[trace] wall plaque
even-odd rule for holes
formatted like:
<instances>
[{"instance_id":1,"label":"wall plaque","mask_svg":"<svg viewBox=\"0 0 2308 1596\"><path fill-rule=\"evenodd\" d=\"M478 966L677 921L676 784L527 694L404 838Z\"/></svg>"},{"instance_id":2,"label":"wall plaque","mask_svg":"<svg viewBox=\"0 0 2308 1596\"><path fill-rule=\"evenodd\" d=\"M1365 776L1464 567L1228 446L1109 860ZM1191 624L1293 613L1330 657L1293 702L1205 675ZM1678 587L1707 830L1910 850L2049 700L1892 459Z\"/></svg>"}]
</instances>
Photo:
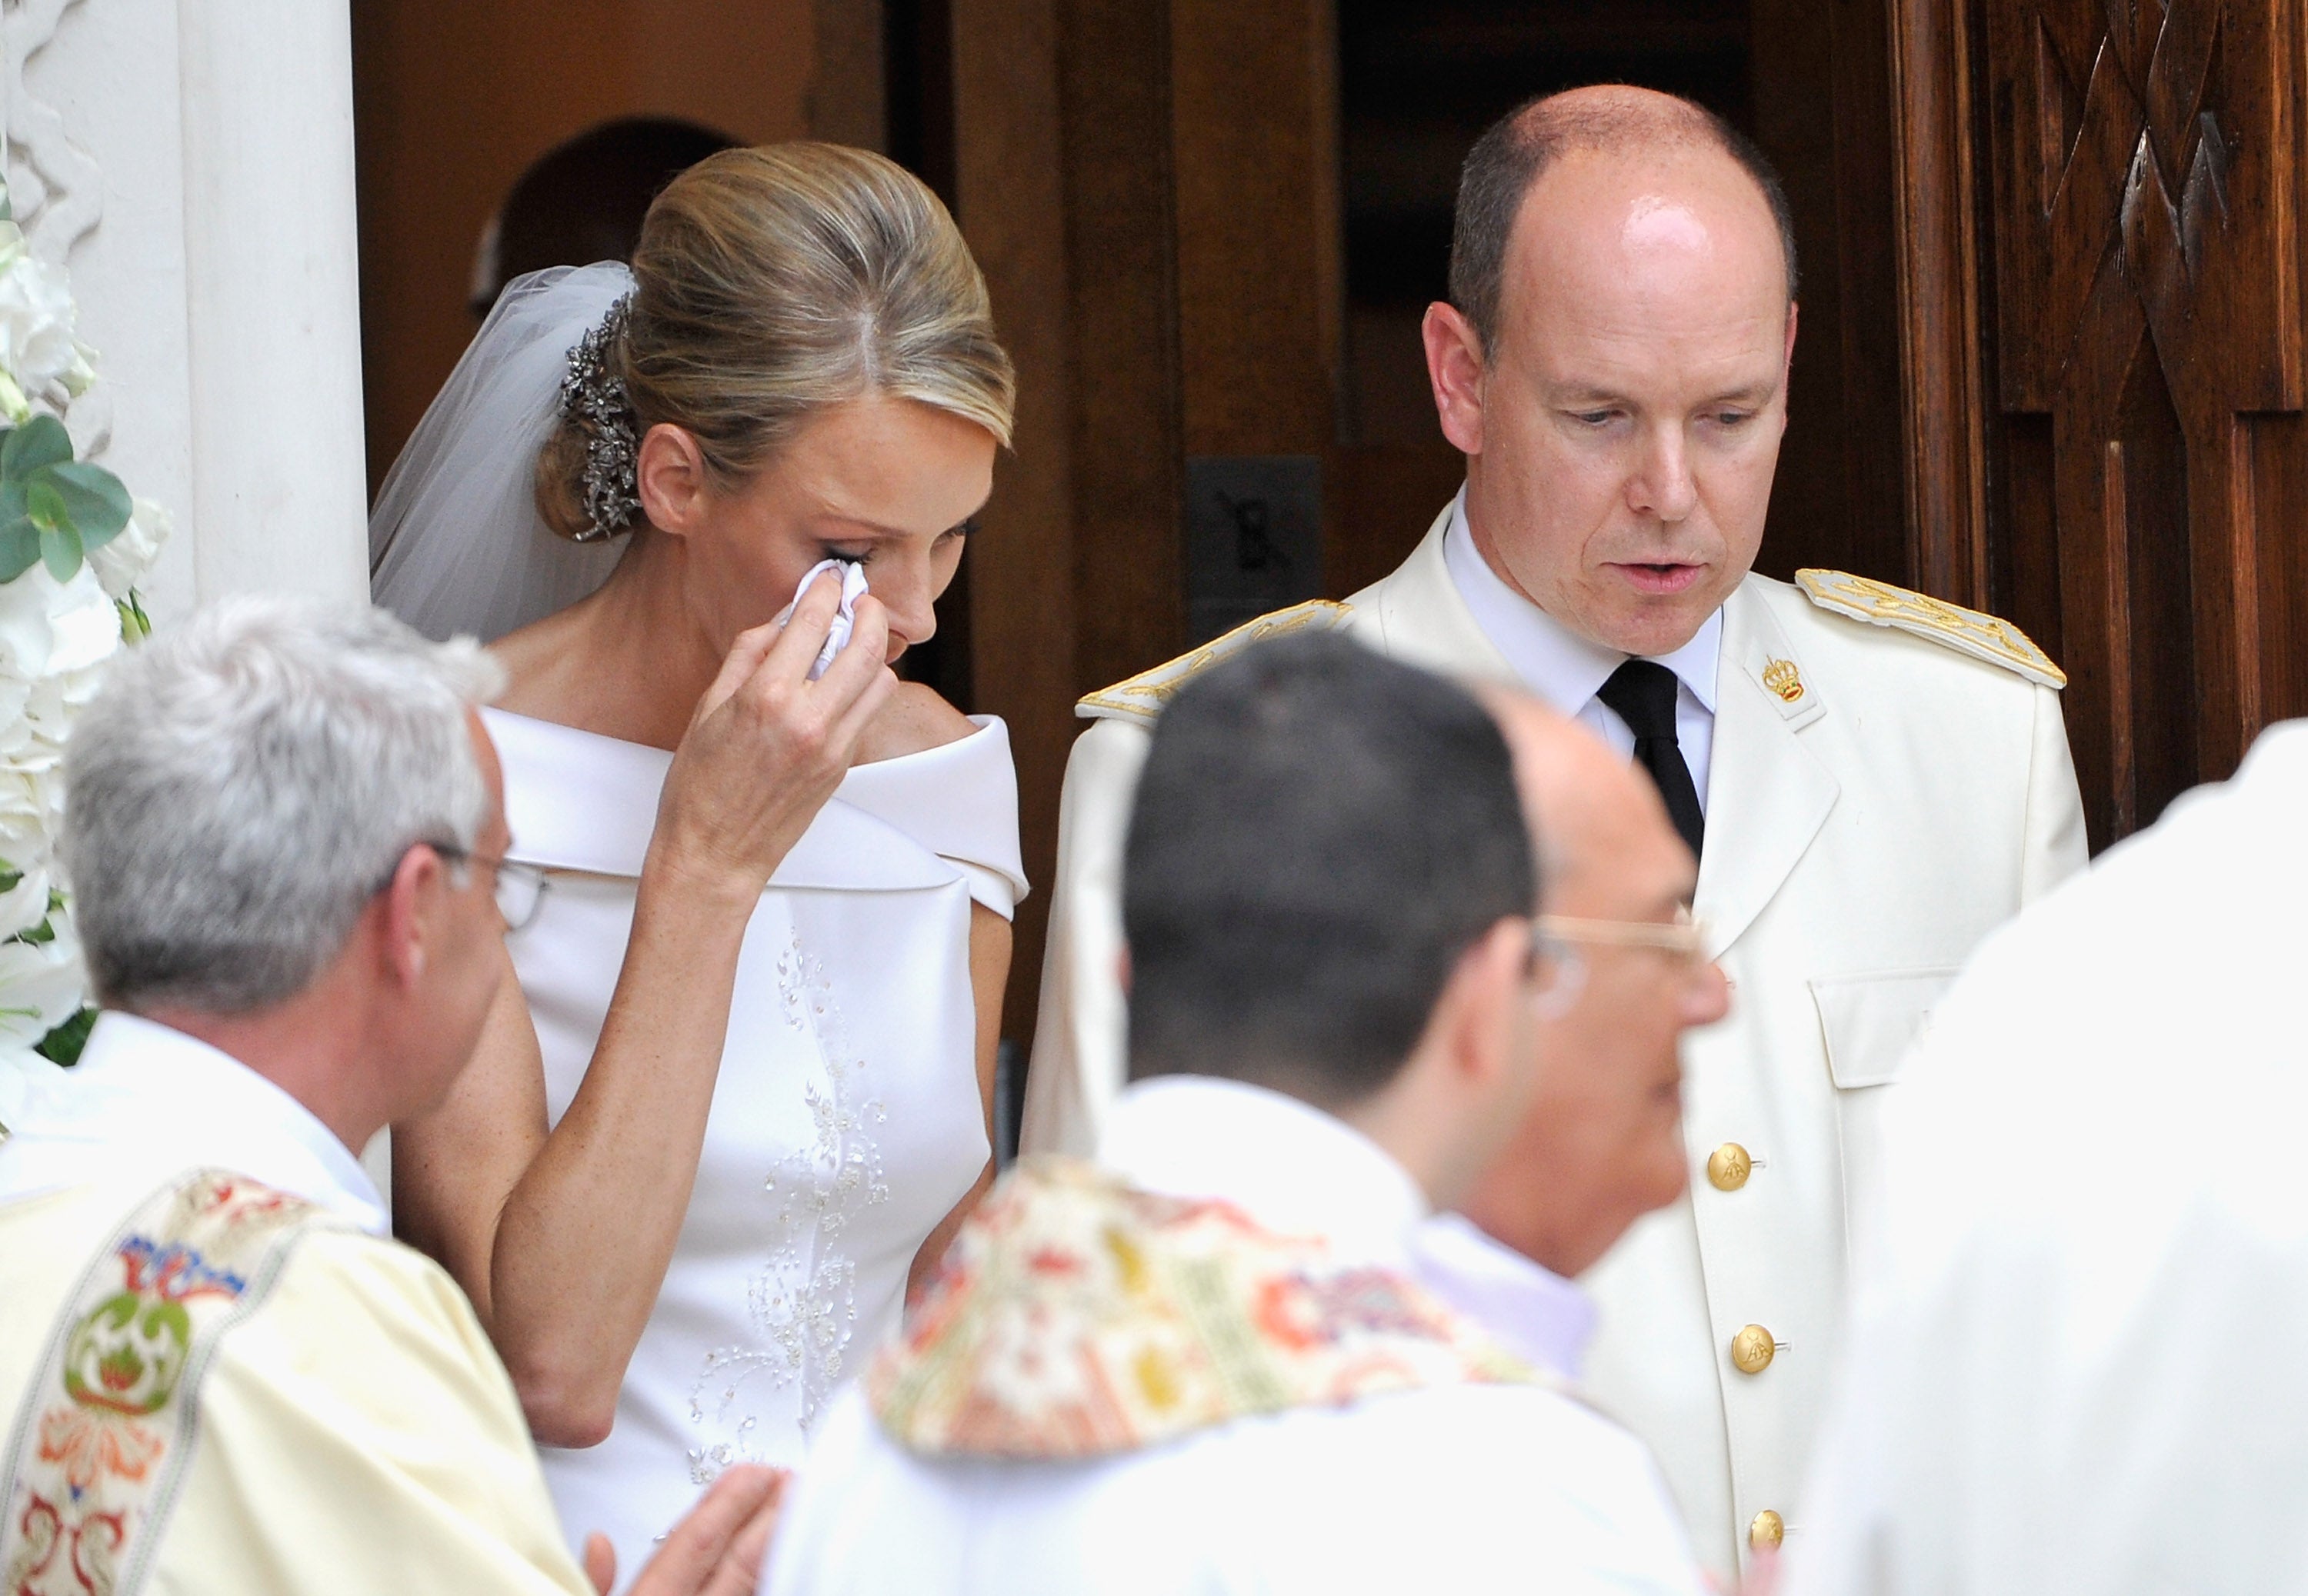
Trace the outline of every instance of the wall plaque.
<instances>
[{"instance_id":1,"label":"wall plaque","mask_svg":"<svg viewBox=\"0 0 2308 1596\"><path fill-rule=\"evenodd\" d=\"M1263 456L1190 456L1186 461L1187 515L1186 566L1189 641L1197 644L1273 610L1322 596L1321 459L1309 454Z\"/></svg>"}]
</instances>

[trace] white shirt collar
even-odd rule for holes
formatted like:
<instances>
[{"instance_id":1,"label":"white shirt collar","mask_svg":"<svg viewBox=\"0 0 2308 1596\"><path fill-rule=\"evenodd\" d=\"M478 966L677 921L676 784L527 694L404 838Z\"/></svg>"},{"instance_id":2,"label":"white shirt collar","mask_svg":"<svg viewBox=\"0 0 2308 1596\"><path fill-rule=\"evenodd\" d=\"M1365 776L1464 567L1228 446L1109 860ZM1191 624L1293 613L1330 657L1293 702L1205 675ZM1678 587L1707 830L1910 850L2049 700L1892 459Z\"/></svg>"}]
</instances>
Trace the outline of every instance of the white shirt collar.
<instances>
[{"instance_id":1,"label":"white shirt collar","mask_svg":"<svg viewBox=\"0 0 2308 1596\"><path fill-rule=\"evenodd\" d=\"M154 1186L178 1172L203 1167L225 1168L312 1202L382 1237L390 1230L384 1202L354 1155L314 1114L288 1093L223 1051L170 1027L116 1010L99 1017L77 1065L36 1085L24 1105L23 1122L0 1147L0 1202L87 1180L92 1163L123 1154L150 1170Z\"/></svg>"},{"instance_id":2,"label":"white shirt collar","mask_svg":"<svg viewBox=\"0 0 2308 1596\"><path fill-rule=\"evenodd\" d=\"M1101 1137L1100 1162L1143 1189L1175 1197L1219 1198L1235 1203L1267 1229L1284 1234L1323 1236L1341 1257L1407 1267L1410 1233L1429 1213L1427 1198L1406 1170L1377 1144L1341 1120L1287 1094L1230 1079L1169 1075L1134 1084L1117 1101Z\"/></svg>"},{"instance_id":3,"label":"white shirt collar","mask_svg":"<svg viewBox=\"0 0 2308 1596\"><path fill-rule=\"evenodd\" d=\"M1444 562L1454 584L1478 624L1530 691L1560 714L1575 717L1629 656L1580 636L1507 585L1477 551L1465 517L1464 487L1451 505L1443 546ZM1723 619L1719 606L1683 647L1656 660L1673 672L1710 716L1715 711Z\"/></svg>"}]
</instances>

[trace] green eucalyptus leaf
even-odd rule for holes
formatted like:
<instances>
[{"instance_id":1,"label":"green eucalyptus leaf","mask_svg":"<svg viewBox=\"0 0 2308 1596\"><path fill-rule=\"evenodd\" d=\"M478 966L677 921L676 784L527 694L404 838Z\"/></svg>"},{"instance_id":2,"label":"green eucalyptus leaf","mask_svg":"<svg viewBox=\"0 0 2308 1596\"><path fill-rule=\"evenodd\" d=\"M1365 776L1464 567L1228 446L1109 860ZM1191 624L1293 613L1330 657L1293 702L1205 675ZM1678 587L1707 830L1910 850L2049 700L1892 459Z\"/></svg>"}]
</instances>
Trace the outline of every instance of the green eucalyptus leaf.
<instances>
[{"instance_id":1,"label":"green eucalyptus leaf","mask_svg":"<svg viewBox=\"0 0 2308 1596\"><path fill-rule=\"evenodd\" d=\"M34 480L51 485L65 506L71 522L87 550L101 547L125 528L132 514L131 496L118 477L106 468L96 464L69 462L44 468Z\"/></svg>"},{"instance_id":2,"label":"green eucalyptus leaf","mask_svg":"<svg viewBox=\"0 0 2308 1596\"><path fill-rule=\"evenodd\" d=\"M62 423L53 416L43 414L31 416L22 425L10 429L0 441L0 476L25 479L42 468L71 461L73 457L73 444Z\"/></svg>"},{"instance_id":3,"label":"green eucalyptus leaf","mask_svg":"<svg viewBox=\"0 0 2308 1596\"><path fill-rule=\"evenodd\" d=\"M42 472L32 476L26 485L27 512L32 521L44 531L70 528L73 524L71 508L56 485Z\"/></svg>"},{"instance_id":4,"label":"green eucalyptus leaf","mask_svg":"<svg viewBox=\"0 0 2308 1596\"><path fill-rule=\"evenodd\" d=\"M12 581L30 569L40 557L39 530L29 518L21 514L0 525L0 585Z\"/></svg>"},{"instance_id":5,"label":"green eucalyptus leaf","mask_svg":"<svg viewBox=\"0 0 2308 1596\"><path fill-rule=\"evenodd\" d=\"M81 566L84 553L80 537L67 519L60 524L40 526L41 555L51 575L60 583L69 580Z\"/></svg>"},{"instance_id":6,"label":"green eucalyptus leaf","mask_svg":"<svg viewBox=\"0 0 2308 1596\"><path fill-rule=\"evenodd\" d=\"M18 478L0 476L0 526L25 516L27 512L25 482Z\"/></svg>"}]
</instances>

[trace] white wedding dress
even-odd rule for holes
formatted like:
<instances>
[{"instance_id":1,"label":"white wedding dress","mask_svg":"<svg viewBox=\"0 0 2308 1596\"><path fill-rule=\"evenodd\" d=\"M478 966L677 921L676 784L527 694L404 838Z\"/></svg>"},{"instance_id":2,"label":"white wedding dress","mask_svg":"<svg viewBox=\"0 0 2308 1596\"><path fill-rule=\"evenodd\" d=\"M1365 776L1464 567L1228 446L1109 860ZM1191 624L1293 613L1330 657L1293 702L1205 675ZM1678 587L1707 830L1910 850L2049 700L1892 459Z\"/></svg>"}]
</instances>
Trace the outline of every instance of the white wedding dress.
<instances>
[{"instance_id":1,"label":"white wedding dress","mask_svg":"<svg viewBox=\"0 0 2308 1596\"><path fill-rule=\"evenodd\" d=\"M974 1063L975 1013L967 953L972 899L1008 916L1022 891L1013 772L1003 723L982 717L973 736L923 753L856 768L777 871L748 926L693 1194L659 1300L627 1371L610 1437L596 1448L541 1448L548 1482L573 1545L598 1529L613 1539L624 1583L723 1466L741 1460L795 1466L830 1395L897 1324L910 1262L926 1235L977 1180L989 1155ZM587 1070L626 946L639 875L670 754L502 711L486 719L504 763L512 856L554 872L537 919L507 940L542 1046L549 1114L558 1123Z\"/></svg>"}]
</instances>

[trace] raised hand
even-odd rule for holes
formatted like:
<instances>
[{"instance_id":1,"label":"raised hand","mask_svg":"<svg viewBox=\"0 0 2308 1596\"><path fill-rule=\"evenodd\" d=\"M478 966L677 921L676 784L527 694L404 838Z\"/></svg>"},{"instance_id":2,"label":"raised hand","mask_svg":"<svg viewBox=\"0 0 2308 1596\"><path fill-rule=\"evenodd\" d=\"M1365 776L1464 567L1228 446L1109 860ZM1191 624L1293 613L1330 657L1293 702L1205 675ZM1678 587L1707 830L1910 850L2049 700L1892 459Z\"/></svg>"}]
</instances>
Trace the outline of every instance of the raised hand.
<instances>
[{"instance_id":1,"label":"raised hand","mask_svg":"<svg viewBox=\"0 0 2308 1596\"><path fill-rule=\"evenodd\" d=\"M752 1596L757 1586L790 1475L785 1471L754 1465L736 1465L724 1472L696 1506L672 1531L637 1577L627 1596ZM584 1558L585 1574L600 1596L607 1596L615 1582L616 1557L607 1538L597 1533L587 1538Z\"/></svg>"},{"instance_id":2,"label":"raised hand","mask_svg":"<svg viewBox=\"0 0 2308 1596\"><path fill-rule=\"evenodd\" d=\"M856 601L851 641L815 682L807 676L840 607L840 580L829 572L812 583L782 630L771 623L739 634L714 682L703 695L677 751L661 799L652 860L699 886L719 887L748 900L759 891L846 776L862 733L895 689L896 678L884 661L888 635L886 611L870 594Z\"/></svg>"}]
</instances>

